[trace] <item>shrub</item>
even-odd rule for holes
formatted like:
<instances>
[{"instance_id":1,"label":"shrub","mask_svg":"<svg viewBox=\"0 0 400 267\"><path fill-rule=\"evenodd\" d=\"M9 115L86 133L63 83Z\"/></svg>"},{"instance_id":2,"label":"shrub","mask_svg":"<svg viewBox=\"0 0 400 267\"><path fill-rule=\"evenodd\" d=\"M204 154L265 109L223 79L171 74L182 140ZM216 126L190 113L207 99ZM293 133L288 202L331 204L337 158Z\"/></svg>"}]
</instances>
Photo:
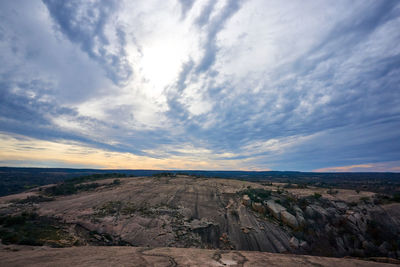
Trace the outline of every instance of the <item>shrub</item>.
<instances>
[{"instance_id":1,"label":"shrub","mask_svg":"<svg viewBox=\"0 0 400 267\"><path fill-rule=\"evenodd\" d=\"M53 201L55 199L53 198L47 197L39 195L40 196L28 196L28 197L24 199L14 200L11 202L18 204L35 203L45 202L49 201Z\"/></svg>"},{"instance_id":2,"label":"shrub","mask_svg":"<svg viewBox=\"0 0 400 267\"><path fill-rule=\"evenodd\" d=\"M309 204L310 204L308 200L306 199L308 198L301 198L298 200L298 204L303 211Z\"/></svg>"},{"instance_id":3,"label":"shrub","mask_svg":"<svg viewBox=\"0 0 400 267\"><path fill-rule=\"evenodd\" d=\"M77 177L66 180L65 183L76 184L87 182L104 179L111 178L119 178L128 177L124 174L120 173L108 173L104 174L96 174L84 176ZM130 176L133 177L133 175Z\"/></svg>"},{"instance_id":4,"label":"shrub","mask_svg":"<svg viewBox=\"0 0 400 267\"><path fill-rule=\"evenodd\" d=\"M234 210L230 210L231 215L237 218L239 217L239 215L238 211L233 209Z\"/></svg>"},{"instance_id":5,"label":"shrub","mask_svg":"<svg viewBox=\"0 0 400 267\"><path fill-rule=\"evenodd\" d=\"M245 190L240 192L239 194L242 195L248 195L251 200L257 202L261 202L268 199L271 195L271 191L260 188L253 188L249 187Z\"/></svg>"},{"instance_id":6,"label":"shrub","mask_svg":"<svg viewBox=\"0 0 400 267\"><path fill-rule=\"evenodd\" d=\"M43 245L47 242L55 244L54 241L58 241L63 237L58 227L55 226L56 223L54 219L39 216L35 213L24 212L19 215L7 216L1 217L0 222L3 225L0 229L0 237L3 244L9 244L32 245L36 246L39 245Z\"/></svg>"},{"instance_id":7,"label":"shrub","mask_svg":"<svg viewBox=\"0 0 400 267\"><path fill-rule=\"evenodd\" d=\"M114 215L120 213L122 206L122 202L120 201L110 201L105 203L99 208L97 208L95 214L98 216L105 216Z\"/></svg>"},{"instance_id":8,"label":"shrub","mask_svg":"<svg viewBox=\"0 0 400 267\"><path fill-rule=\"evenodd\" d=\"M328 191L327 189L327 194L333 195L338 194L338 190L333 190L331 187Z\"/></svg>"},{"instance_id":9,"label":"shrub","mask_svg":"<svg viewBox=\"0 0 400 267\"><path fill-rule=\"evenodd\" d=\"M51 196L69 195L77 193L79 191L88 191L96 188L100 186L98 183L82 184L76 185L72 183L66 182L68 183L62 183L58 185L46 188L44 191L45 194Z\"/></svg>"},{"instance_id":10,"label":"shrub","mask_svg":"<svg viewBox=\"0 0 400 267\"><path fill-rule=\"evenodd\" d=\"M356 202L350 202L349 205L350 207L354 207L358 205L357 204Z\"/></svg>"},{"instance_id":11,"label":"shrub","mask_svg":"<svg viewBox=\"0 0 400 267\"><path fill-rule=\"evenodd\" d=\"M313 196L315 199L319 199L323 196L322 195L316 192L315 192Z\"/></svg>"},{"instance_id":12,"label":"shrub","mask_svg":"<svg viewBox=\"0 0 400 267\"><path fill-rule=\"evenodd\" d=\"M396 202L400 202L400 192L396 192L396 194L395 192L392 198L392 201Z\"/></svg>"},{"instance_id":13,"label":"shrub","mask_svg":"<svg viewBox=\"0 0 400 267\"><path fill-rule=\"evenodd\" d=\"M361 196L360 201L361 201L366 203L370 201L370 198L366 196L362 197Z\"/></svg>"}]
</instances>

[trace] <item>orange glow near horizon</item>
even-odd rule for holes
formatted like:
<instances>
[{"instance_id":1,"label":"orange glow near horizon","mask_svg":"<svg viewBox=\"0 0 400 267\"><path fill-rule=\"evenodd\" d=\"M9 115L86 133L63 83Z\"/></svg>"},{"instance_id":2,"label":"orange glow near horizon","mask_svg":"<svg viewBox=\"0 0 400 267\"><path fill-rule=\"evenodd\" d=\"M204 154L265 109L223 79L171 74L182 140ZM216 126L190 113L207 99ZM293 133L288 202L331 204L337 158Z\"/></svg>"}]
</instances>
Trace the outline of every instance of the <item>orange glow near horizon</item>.
<instances>
[{"instance_id":1,"label":"orange glow near horizon","mask_svg":"<svg viewBox=\"0 0 400 267\"><path fill-rule=\"evenodd\" d=\"M157 151L148 151L151 156L136 155L132 153L109 151L84 145L78 142L71 142L63 140L58 141L48 141L30 138L22 136L9 135L4 132L0 134L0 165L14 167L50 167L83 168L108 169L135 169L182 170L224 170L259 171L269 171L272 169L266 168L260 168L251 164L251 161L255 158L237 159L226 159L230 156L235 156L226 153L218 155L213 154L213 152L205 149L175 148L175 150L180 152L185 155L167 155L162 158L157 156ZM400 161L385 162L328 167L311 170L314 172L400 172Z\"/></svg>"},{"instance_id":2,"label":"orange glow near horizon","mask_svg":"<svg viewBox=\"0 0 400 267\"><path fill-rule=\"evenodd\" d=\"M47 141L23 137L15 137L0 133L0 162L21 162L21 164L10 164L15 166L32 167L37 167L36 162L44 163L48 162L51 166L55 165L60 166L107 169L157 169L164 170L179 169L218 170L248 170L241 166L246 166L246 160L212 160L208 159L207 155L199 155L195 157L176 156L172 156L165 158L155 158L147 156L139 156L131 153L115 152L89 147L76 142L59 142ZM257 170L256 167L249 170L251 170Z\"/></svg>"},{"instance_id":3,"label":"orange glow near horizon","mask_svg":"<svg viewBox=\"0 0 400 267\"><path fill-rule=\"evenodd\" d=\"M313 170L313 172L399 172L400 170L400 162L395 162L397 161L391 162L393 161L389 162L373 163L344 166L329 167L317 169Z\"/></svg>"}]
</instances>

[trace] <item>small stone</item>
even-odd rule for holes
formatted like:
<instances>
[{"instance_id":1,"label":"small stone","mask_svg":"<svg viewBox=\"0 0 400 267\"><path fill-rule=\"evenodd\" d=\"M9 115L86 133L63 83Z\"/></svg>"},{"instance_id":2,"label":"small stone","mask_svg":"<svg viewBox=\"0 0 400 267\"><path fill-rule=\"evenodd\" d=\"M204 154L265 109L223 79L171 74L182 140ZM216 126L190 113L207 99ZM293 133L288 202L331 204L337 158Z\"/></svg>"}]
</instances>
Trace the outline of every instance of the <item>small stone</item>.
<instances>
[{"instance_id":1,"label":"small stone","mask_svg":"<svg viewBox=\"0 0 400 267\"><path fill-rule=\"evenodd\" d=\"M244 195L242 199L242 203L246 206L251 206L251 201L248 195Z\"/></svg>"},{"instance_id":2,"label":"small stone","mask_svg":"<svg viewBox=\"0 0 400 267\"><path fill-rule=\"evenodd\" d=\"M253 202L252 205L253 210L261 214L264 214L265 212L265 208L261 203L257 202Z\"/></svg>"}]
</instances>

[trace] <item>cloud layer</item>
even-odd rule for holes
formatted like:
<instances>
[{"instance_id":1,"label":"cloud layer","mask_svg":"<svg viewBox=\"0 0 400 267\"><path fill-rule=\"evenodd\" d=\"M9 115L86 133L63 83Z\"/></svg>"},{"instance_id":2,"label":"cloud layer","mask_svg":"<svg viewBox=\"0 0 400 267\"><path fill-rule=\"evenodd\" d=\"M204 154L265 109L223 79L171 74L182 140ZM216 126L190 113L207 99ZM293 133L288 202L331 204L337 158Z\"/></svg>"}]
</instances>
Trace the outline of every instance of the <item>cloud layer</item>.
<instances>
[{"instance_id":1,"label":"cloud layer","mask_svg":"<svg viewBox=\"0 0 400 267\"><path fill-rule=\"evenodd\" d=\"M0 121L0 161L2 165L54 166L52 159L64 166L114 168L163 168L277 170L361 170L398 171L400 156L400 4L392 0L375 1L371 0L323 2L319 1L281 1L235 0L217 1L203 0L147 1L135 3L131 1L44 1L3 1L0 5ZM66 149L97 151L92 161L66 152ZM47 141L52 157L45 157L38 147ZM22 138L26 148L30 142L32 149L13 149Z\"/></svg>"}]
</instances>

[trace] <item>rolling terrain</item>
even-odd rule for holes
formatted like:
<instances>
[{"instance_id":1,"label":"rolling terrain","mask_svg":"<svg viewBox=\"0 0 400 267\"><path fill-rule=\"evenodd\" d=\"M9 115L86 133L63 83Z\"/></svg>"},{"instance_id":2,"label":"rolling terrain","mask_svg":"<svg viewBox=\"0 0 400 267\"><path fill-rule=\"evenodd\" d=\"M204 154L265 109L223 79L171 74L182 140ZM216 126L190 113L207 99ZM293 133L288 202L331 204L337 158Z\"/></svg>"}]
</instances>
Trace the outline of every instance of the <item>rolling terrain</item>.
<instances>
[{"instance_id":1,"label":"rolling terrain","mask_svg":"<svg viewBox=\"0 0 400 267\"><path fill-rule=\"evenodd\" d=\"M346 189L332 189L281 183L259 183L228 179L202 178L184 175L168 176L159 175L159 177L142 177L97 179L93 180L77 179L71 182L39 187L19 194L0 197L1 238L3 245L0 256L5 261L18 266L18 257L26 257L37 263L51 255L62 262L61 250L79 257L82 248L106 255L114 249L102 246L125 246L119 250L122 258L136 257L142 260L158 261L170 264L187 261L192 258L183 259L179 254L198 254L198 263L202 257L222 266L221 258L235 265L263 265L274 257L287 261L287 265L308 264L336 265L338 260L347 266L366 265L367 261L328 258L329 260L299 255L338 257L350 256L354 258L396 263L400 257L400 203L384 203L376 193ZM45 245L44 249L32 249L23 245ZM89 265L96 265L96 256L87 258ZM47 247L72 247L55 249ZM53 263L45 260L49 266ZM294 254L298 256L290 256L285 254Z\"/></svg>"}]
</instances>

